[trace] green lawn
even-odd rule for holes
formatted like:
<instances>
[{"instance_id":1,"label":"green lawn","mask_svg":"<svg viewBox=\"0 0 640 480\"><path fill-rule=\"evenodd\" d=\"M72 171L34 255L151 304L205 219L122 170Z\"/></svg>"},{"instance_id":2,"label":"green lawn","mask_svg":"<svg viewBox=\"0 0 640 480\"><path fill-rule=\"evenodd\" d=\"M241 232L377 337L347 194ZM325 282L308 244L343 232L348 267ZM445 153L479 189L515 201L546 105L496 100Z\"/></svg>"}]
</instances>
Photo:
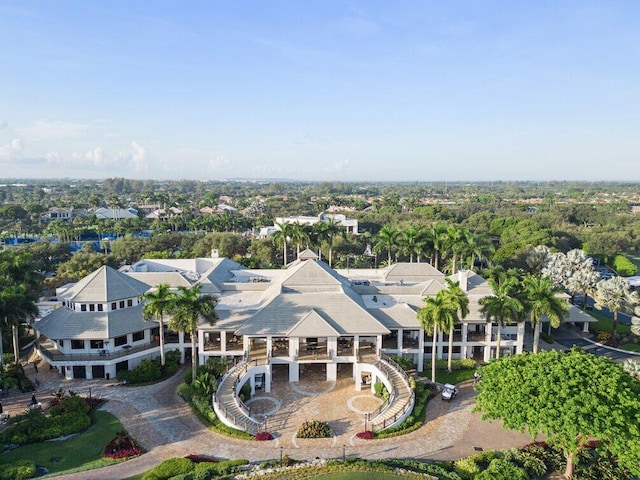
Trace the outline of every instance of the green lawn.
<instances>
[{"instance_id":1,"label":"green lawn","mask_svg":"<svg viewBox=\"0 0 640 480\"><path fill-rule=\"evenodd\" d=\"M114 438L116 433L124 429L116 417L106 412L94 411L95 423L87 430L71 438L61 441L51 441L25 445L1 456L3 464L19 460L32 460L39 466L47 467L51 475L58 475L63 472L67 473L98 468L116 463L111 460L102 459L102 452L107 443Z\"/></svg>"},{"instance_id":2,"label":"green lawn","mask_svg":"<svg viewBox=\"0 0 640 480\"><path fill-rule=\"evenodd\" d=\"M346 472L323 474L316 476L317 479L332 480L374 480L372 479L381 480L394 480L406 478L398 475L389 474L378 472L370 472L348 471Z\"/></svg>"},{"instance_id":3,"label":"green lawn","mask_svg":"<svg viewBox=\"0 0 640 480\"><path fill-rule=\"evenodd\" d=\"M585 311L590 315L598 320L596 323L592 323L588 326L591 332L601 331L612 332L612 320L594 310L595 311ZM623 325L618 322L617 330L619 334L625 334L630 333L630 326L626 325Z\"/></svg>"},{"instance_id":4,"label":"green lawn","mask_svg":"<svg viewBox=\"0 0 640 480\"><path fill-rule=\"evenodd\" d=\"M625 344L620 347L623 350L634 352L640 352L640 346L639 344L627 343L629 344Z\"/></svg>"}]
</instances>

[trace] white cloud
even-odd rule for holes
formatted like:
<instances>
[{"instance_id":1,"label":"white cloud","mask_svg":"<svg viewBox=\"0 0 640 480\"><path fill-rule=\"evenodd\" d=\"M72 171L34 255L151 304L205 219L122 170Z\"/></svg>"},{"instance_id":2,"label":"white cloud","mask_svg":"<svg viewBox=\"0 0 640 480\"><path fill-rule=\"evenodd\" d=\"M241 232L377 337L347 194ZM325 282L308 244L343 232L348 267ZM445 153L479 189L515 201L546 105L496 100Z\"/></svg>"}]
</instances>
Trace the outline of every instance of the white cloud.
<instances>
[{"instance_id":1,"label":"white cloud","mask_svg":"<svg viewBox=\"0 0 640 480\"><path fill-rule=\"evenodd\" d=\"M324 169L325 172L341 172L347 169L350 163L350 158L346 158L344 159L326 167Z\"/></svg>"},{"instance_id":2,"label":"white cloud","mask_svg":"<svg viewBox=\"0 0 640 480\"><path fill-rule=\"evenodd\" d=\"M8 122L7 122L1 118L0 119L0 131L8 126Z\"/></svg>"},{"instance_id":3,"label":"white cloud","mask_svg":"<svg viewBox=\"0 0 640 480\"><path fill-rule=\"evenodd\" d=\"M13 160L17 159L20 155L23 149L23 145L20 139L16 138L11 141L11 142L0 147L0 160Z\"/></svg>"},{"instance_id":4,"label":"white cloud","mask_svg":"<svg viewBox=\"0 0 640 480\"><path fill-rule=\"evenodd\" d=\"M42 120L36 120L27 126L19 129L19 133L23 136L30 139L40 141L57 141L64 139L79 138L88 130L89 126L84 124L70 122Z\"/></svg>"},{"instance_id":5,"label":"white cloud","mask_svg":"<svg viewBox=\"0 0 640 480\"><path fill-rule=\"evenodd\" d=\"M134 141L131 144L134 150L134 152L131 157L134 164L134 170L137 172L145 171L147 169L146 152L146 148Z\"/></svg>"},{"instance_id":6,"label":"white cloud","mask_svg":"<svg viewBox=\"0 0 640 480\"><path fill-rule=\"evenodd\" d=\"M232 162L231 161L231 160L226 157L222 154L218 154L214 159L210 160L209 165L210 169L215 171L216 170L220 170L230 166Z\"/></svg>"}]
</instances>

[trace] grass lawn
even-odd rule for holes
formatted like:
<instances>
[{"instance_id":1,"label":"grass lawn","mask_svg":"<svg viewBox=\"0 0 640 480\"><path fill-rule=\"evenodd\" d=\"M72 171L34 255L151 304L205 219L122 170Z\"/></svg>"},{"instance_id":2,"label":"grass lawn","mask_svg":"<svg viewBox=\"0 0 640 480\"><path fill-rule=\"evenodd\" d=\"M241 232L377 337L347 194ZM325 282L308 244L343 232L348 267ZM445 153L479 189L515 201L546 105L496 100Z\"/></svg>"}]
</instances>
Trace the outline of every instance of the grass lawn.
<instances>
[{"instance_id":1,"label":"grass lawn","mask_svg":"<svg viewBox=\"0 0 640 480\"><path fill-rule=\"evenodd\" d=\"M455 370L450 373L446 370L436 370L436 381L439 383L446 383L457 384L464 381L472 379L475 371L474 369L469 369L465 370ZM431 372L429 368L429 371L420 372L419 376L431 379Z\"/></svg>"},{"instance_id":2,"label":"grass lawn","mask_svg":"<svg viewBox=\"0 0 640 480\"><path fill-rule=\"evenodd\" d=\"M378 472L370 472L348 471L346 472L323 474L318 475L314 478L329 480L368 480L372 479L381 480L394 480L406 478L398 475L389 474Z\"/></svg>"},{"instance_id":3,"label":"grass lawn","mask_svg":"<svg viewBox=\"0 0 640 480\"><path fill-rule=\"evenodd\" d=\"M585 311L590 315L598 320L596 323L589 323L589 330L593 332L600 331L612 332L612 320L603 315L598 313L595 311ZM623 325L618 322L617 330L619 334L625 334L630 333L630 326L626 325Z\"/></svg>"},{"instance_id":4,"label":"grass lawn","mask_svg":"<svg viewBox=\"0 0 640 480\"><path fill-rule=\"evenodd\" d=\"M103 459L102 452L107 443L114 438L116 433L123 430L122 425L115 416L103 411L95 411L94 416L95 422L89 429L71 438L61 441L50 441L24 445L12 451L2 455L2 463L7 463L19 460L33 460L37 466L42 466L48 468L50 474L58 475L63 472L67 473L98 468L116 463L112 460Z\"/></svg>"},{"instance_id":5,"label":"grass lawn","mask_svg":"<svg viewBox=\"0 0 640 480\"><path fill-rule=\"evenodd\" d=\"M635 252L627 252L624 254L629 260L635 264L639 271L640 271L640 252L633 251Z\"/></svg>"},{"instance_id":6,"label":"grass lawn","mask_svg":"<svg viewBox=\"0 0 640 480\"><path fill-rule=\"evenodd\" d=\"M627 343L629 344L625 344L620 347L623 350L634 352L640 352L640 345L632 343Z\"/></svg>"}]
</instances>

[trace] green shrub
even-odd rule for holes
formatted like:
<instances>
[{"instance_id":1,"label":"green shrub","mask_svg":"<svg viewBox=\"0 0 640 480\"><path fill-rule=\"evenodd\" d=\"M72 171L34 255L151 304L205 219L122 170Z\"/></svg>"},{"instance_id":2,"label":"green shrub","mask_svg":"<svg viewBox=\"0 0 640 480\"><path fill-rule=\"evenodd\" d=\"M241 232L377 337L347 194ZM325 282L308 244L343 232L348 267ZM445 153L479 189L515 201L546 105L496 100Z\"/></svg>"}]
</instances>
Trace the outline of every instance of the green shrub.
<instances>
[{"instance_id":1,"label":"green shrub","mask_svg":"<svg viewBox=\"0 0 640 480\"><path fill-rule=\"evenodd\" d=\"M617 271L620 276L628 277L636 274L638 270L635 264L624 255L616 255L613 262L613 268Z\"/></svg>"},{"instance_id":2,"label":"green shrub","mask_svg":"<svg viewBox=\"0 0 640 480\"><path fill-rule=\"evenodd\" d=\"M297 438L329 438L333 436L333 433L328 423L327 422L323 422L316 420L305 422L298 431L296 435Z\"/></svg>"},{"instance_id":3,"label":"green shrub","mask_svg":"<svg viewBox=\"0 0 640 480\"><path fill-rule=\"evenodd\" d=\"M500 459L493 459L488 468L479 474L475 476L475 480L529 480L528 474L521 468L507 461Z\"/></svg>"},{"instance_id":4,"label":"green shrub","mask_svg":"<svg viewBox=\"0 0 640 480\"><path fill-rule=\"evenodd\" d=\"M374 384L374 388L375 396L382 398L386 401L389 399L389 392L387 388L383 382L375 382Z\"/></svg>"},{"instance_id":5,"label":"green shrub","mask_svg":"<svg viewBox=\"0 0 640 480\"><path fill-rule=\"evenodd\" d=\"M544 332L541 332L540 334L540 338L548 344L552 344L555 342L554 338L550 335Z\"/></svg>"},{"instance_id":6,"label":"green shrub","mask_svg":"<svg viewBox=\"0 0 640 480\"><path fill-rule=\"evenodd\" d=\"M186 458L172 458L164 461L143 475L142 480L167 480L177 475L188 474L193 472L195 468L195 464L190 460Z\"/></svg>"},{"instance_id":7,"label":"green shrub","mask_svg":"<svg viewBox=\"0 0 640 480\"><path fill-rule=\"evenodd\" d=\"M62 397L56 405L49 407L49 415L52 417L69 414L76 414L85 415L89 412L90 408L85 399L79 396L70 396L68 397Z\"/></svg>"},{"instance_id":8,"label":"green shrub","mask_svg":"<svg viewBox=\"0 0 640 480\"><path fill-rule=\"evenodd\" d=\"M251 395L251 387L249 382L246 382L242 387L238 396L239 396L240 400L244 402L250 399Z\"/></svg>"},{"instance_id":9,"label":"green shrub","mask_svg":"<svg viewBox=\"0 0 640 480\"><path fill-rule=\"evenodd\" d=\"M181 383L177 388L177 394L181 397L187 402L191 402L192 398L192 393L191 388L188 384L184 383Z\"/></svg>"},{"instance_id":10,"label":"green shrub","mask_svg":"<svg viewBox=\"0 0 640 480\"><path fill-rule=\"evenodd\" d=\"M464 358L466 359L452 359L452 371L463 370L471 370L477 368L476 361L473 359ZM448 370L448 359L436 359L436 370ZM431 368L431 361L429 358L428 363L428 367ZM428 362L425 360L425 364Z\"/></svg>"},{"instance_id":11,"label":"green shrub","mask_svg":"<svg viewBox=\"0 0 640 480\"><path fill-rule=\"evenodd\" d=\"M183 379L183 381L185 384L190 386L193 381L192 369L190 369L184 374Z\"/></svg>"},{"instance_id":12,"label":"green shrub","mask_svg":"<svg viewBox=\"0 0 640 480\"><path fill-rule=\"evenodd\" d=\"M454 462L456 474L457 472L463 480L473 480L475 477L481 470L478 464L470 457L462 458Z\"/></svg>"},{"instance_id":13,"label":"green shrub","mask_svg":"<svg viewBox=\"0 0 640 480\"><path fill-rule=\"evenodd\" d=\"M411 357L401 356L403 357L392 355L389 357L396 362L404 371L410 371L415 370L416 367Z\"/></svg>"},{"instance_id":14,"label":"green shrub","mask_svg":"<svg viewBox=\"0 0 640 480\"><path fill-rule=\"evenodd\" d=\"M4 465L0 465L0 480L23 480L32 478L36 475L37 469L34 461L27 460L21 460Z\"/></svg>"}]
</instances>

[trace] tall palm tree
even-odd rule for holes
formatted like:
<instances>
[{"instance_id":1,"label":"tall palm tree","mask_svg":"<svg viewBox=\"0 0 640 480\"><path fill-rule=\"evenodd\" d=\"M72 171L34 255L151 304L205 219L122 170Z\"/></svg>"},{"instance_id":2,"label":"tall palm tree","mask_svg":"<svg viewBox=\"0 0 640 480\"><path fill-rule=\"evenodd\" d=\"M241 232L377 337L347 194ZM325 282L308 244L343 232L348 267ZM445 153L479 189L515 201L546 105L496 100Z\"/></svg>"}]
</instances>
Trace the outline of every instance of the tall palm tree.
<instances>
[{"instance_id":1,"label":"tall palm tree","mask_svg":"<svg viewBox=\"0 0 640 480\"><path fill-rule=\"evenodd\" d=\"M329 217L327 222L324 222L326 226L325 230L326 234L327 241L329 245L329 266L332 266L332 255L334 242L336 237L339 236L345 237L346 233L345 229L340 225L340 222L336 222L333 217Z\"/></svg>"},{"instance_id":2,"label":"tall palm tree","mask_svg":"<svg viewBox=\"0 0 640 480\"><path fill-rule=\"evenodd\" d=\"M296 222L291 225L291 232L290 236L292 244L295 244L296 248L297 257L299 257L301 246L309 243L309 237L306 231L304 226Z\"/></svg>"},{"instance_id":3,"label":"tall palm tree","mask_svg":"<svg viewBox=\"0 0 640 480\"><path fill-rule=\"evenodd\" d=\"M288 222L284 222L282 223L276 223L278 230L275 231L273 235L274 241L277 244L281 244L283 248L283 266L287 266L287 249L288 243L291 239L292 229L292 225Z\"/></svg>"},{"instance_id":4,"label":"tall palm tree","mask_svg":"<svg viewBox=\"0 0 640 480\"><path fill-rule=\"evenodd\" d=\"M413 263L414 255L416 256L418 262L420 262L420 258L424 250L425 242L424 233L421 228L411 225L402 232L399 238L402 250L405 255L409 255L410 259L410 263Z\"/></svg>"},{"instance_id":5,"label":"tall palm tree","mask_svg":"<svg viewBox=\"0 0 640 480\"><path fill-rule=\"evenodd\" d=\"M613 316L612 328L613 338L617 337L618 316L619 310L630 310L635 306L640 305L640 299L637 292L631 291L628 281L621 277L616 277L598 282L594 293L595 307L599 310L605 307L609 309Z\"/></svg>"},{"instance_id":6,"label":"tall palm tree","mask_svg":"<svg viewBox=\"0 0 640 480\"><path fill-rule=\"evenodd\" d=\"M432 362L431 367L431 372L432 382L436 383L436 360L437 338L438 329L444 329L449 327L452 323L455 324L455 319L456 313L451 303L447 298L445 290L440 290L435 297L428 297L424 299L424 306L418 310L417 315L422 326L425 331L432 330L433 334L431 358Z\"/></svg>"},{"instance_id":7,"label":"tall palm tree","mask_svg":"<svg viewBox=\"0 0 640 480\"><path fill-rule=\"evenodd\" d=\"M2 345L3 341L2 329L10 329L12 333L14 360L17 364L19 360L19 326L29 318L34 319L39 313L35 302L37 298L28 289L24 284L17 285L8 283L8 281L1 281L4 288L0 288L0 323L0 355L0 368L3 363L3 356L4 350Z\"/></svg>"},{"instance_id":8,"label":"tall palm tree","mask_svg":"<svg viewBox=\"0 0 640 480\"><path fill-rule=\"evenodd\" d=\"M434 258L434 267L439 270L439 261L445 252L448 237L447 234L447 228L446 224L440 223L436 223L431 225L428 231L428 235L430 242L433 246Z\"/></svg>"},{"instance_id":9,"label":"tall palm tree","mask_svg":"<svg viewBox=\"0 0 640 480\"><path fill-rule=\"evenodd\" d=\"M157 320L159 327L161 365L165 366L165 352L164 348L165 344L164 337L164 314L171 310L172 305L176 300L176 295L170 291L170 286L165 283L161 283L154 289L146 293L140 298L147 303L143 307L143 317L147 322L154 318Z\"/></svg>"},{"instance_id":10,"label":"tall palm tree","mask_svg":"<svg viewBox=\"0 0 640 480\"><path fill-rule=\"evenodd\" d=\"M523 284L525 292L524 300L525 308L528 312L534 333L533 346L533 353L538 353L540 330L539 326L542 314L547 316L553 328L558 328L562 319L568 315L568 304L563 300L555 295L558 291L549 278L538 275L527 275L524 279Z\"/></svg>"},{"instance_id":11,"label":"tall palm tree","mask_svg":"<svg viewBox=\"0 0 640 480\"><path fill-rule=\"evenodd\" d=\"M452 369L453 334L455 324L459 323L466 318L469 313L469 299L458 283L447 278L446 281L448 289L443 291L443 295L453 310L452 322L448 327L448 336L449 340L448 351L448 372L451 373Z\"/></svg>"},{"instance_id":12,"label":"tall palm tree","mask_svg":"<svg viewBox=\"0 0 640 480\"><path fill-rule=\"evenodd\" d=\"M392 252L398 248L400 233L398 229L386 225L377 233L377 240L374 249L377 252L381 252L385 249L388 253L388 265L392 264Z\"/></svg>"},{"instance_id":13,"label":"tall palm tree","mask_svg":"<svg viewBox=\"0 0 640 480\"><path fill-rule=\"evenodd\" d=\"M512 276L508 276L501 281L497 281L493 278L489 278L488 282L495 294L480 299L481 311L487 318L487 322L491 322L495 321L498 325L496 358L500 357L502 327L507 323L519 322L523 319L524 307L521 301L516 294L516 289L519 283L517 277Z\"/></svg>"},{"instance_id":14,"label":"tall palm tree","mask_svg":"<svg viewBox=\"0 0 640 480\"><path fill-rule=\"evenodd\" d=\"M210 295L201 295L201 284L196 284L190 288L184 287L179 287L177 296L171 306L169 312L173 315L169 322L169 327L173 330L178 332L189 333L191 338L192 368L192 379L195 381L197 373L197 332L199 320L203 319L213 326L217 317L215 310L217 303L217 299Z\"/></svg>"}]
</instances>

